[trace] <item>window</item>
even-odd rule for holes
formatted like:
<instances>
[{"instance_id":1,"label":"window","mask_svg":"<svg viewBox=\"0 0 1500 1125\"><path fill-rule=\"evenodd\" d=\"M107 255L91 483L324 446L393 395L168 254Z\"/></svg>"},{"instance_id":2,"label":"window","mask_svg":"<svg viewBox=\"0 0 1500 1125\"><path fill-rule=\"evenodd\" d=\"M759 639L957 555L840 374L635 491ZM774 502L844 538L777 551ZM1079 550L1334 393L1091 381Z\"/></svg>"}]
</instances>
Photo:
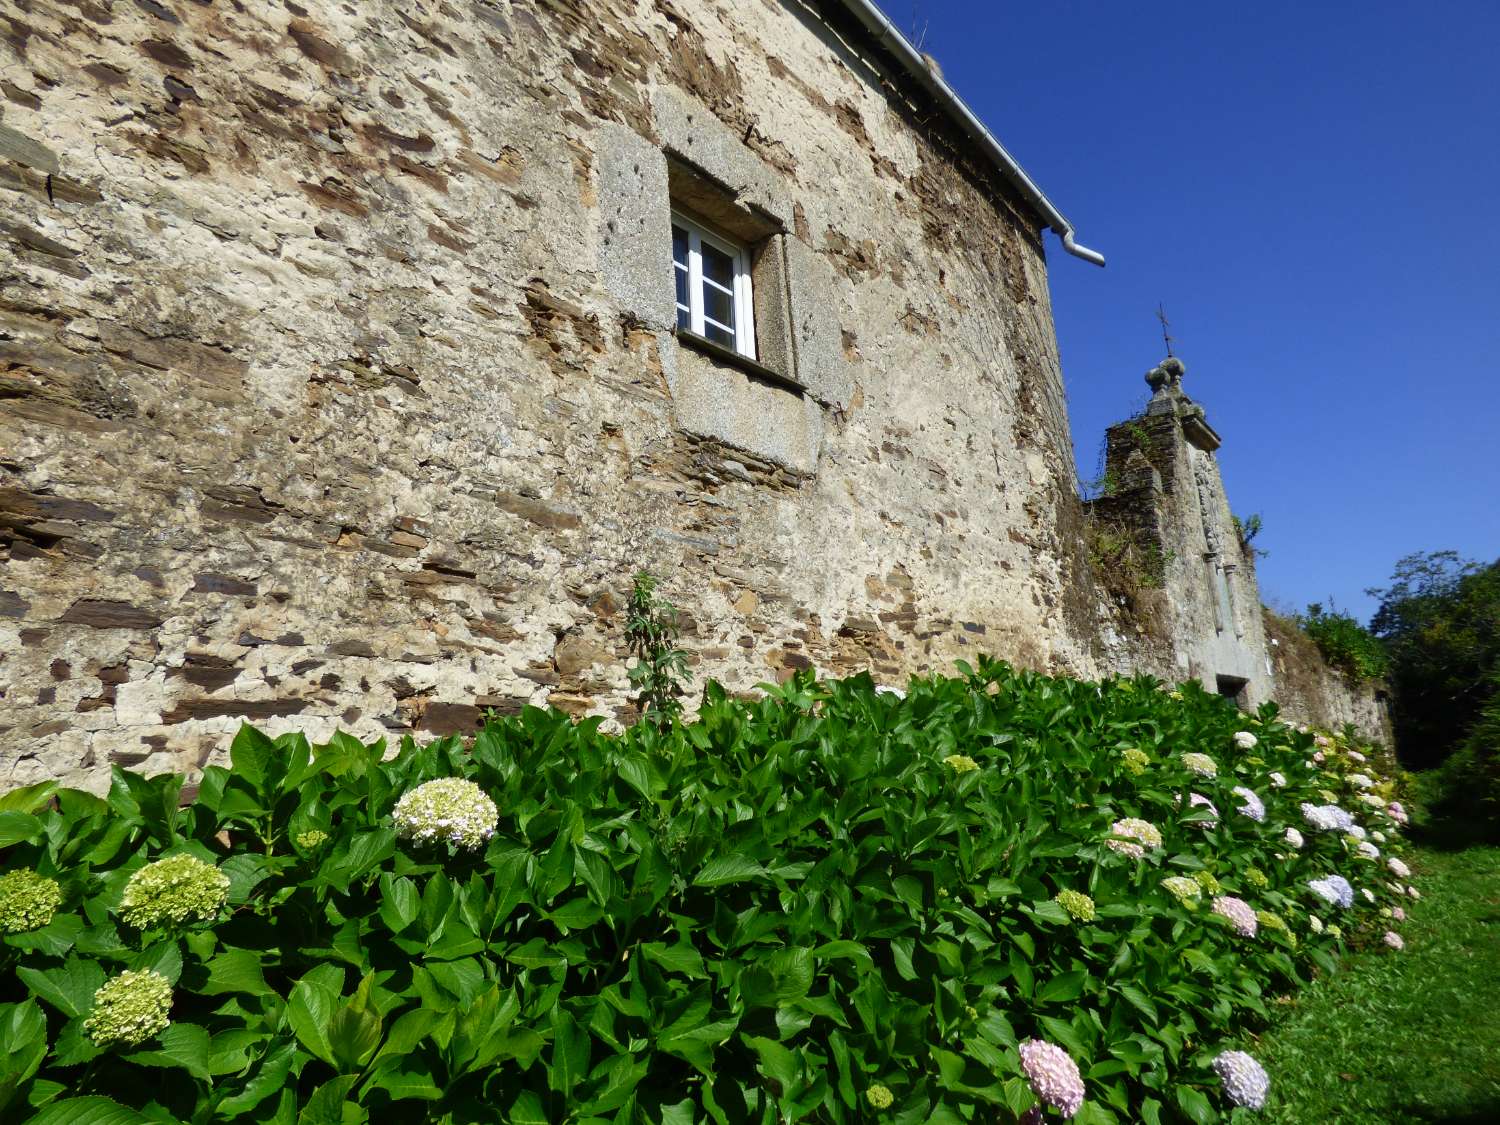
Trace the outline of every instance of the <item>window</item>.
<instances>
[{"instance_id":1,"label":"window","mask_svg":"<svg viewBox=\"0 0 1500 1125\"><path fill-rule=\"evenodd\" d=\"M672 217L673 259L678 329L691 332L751 359L756 359L749 252L746 248L713 233L677 212Z\"/></svg>"}]
</instances>

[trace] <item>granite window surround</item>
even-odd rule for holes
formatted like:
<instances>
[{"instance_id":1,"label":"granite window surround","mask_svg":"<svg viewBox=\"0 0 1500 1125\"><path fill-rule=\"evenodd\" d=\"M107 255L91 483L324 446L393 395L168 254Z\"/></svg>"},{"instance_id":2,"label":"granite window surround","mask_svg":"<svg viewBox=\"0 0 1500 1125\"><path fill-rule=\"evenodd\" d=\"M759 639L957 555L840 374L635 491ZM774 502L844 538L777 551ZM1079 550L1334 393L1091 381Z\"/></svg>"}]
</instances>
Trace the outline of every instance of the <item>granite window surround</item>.
<instances>
[{"instance_id":1,"label":"granite window surround","mask_svg":"<svg viewBox=\"0 0 1500 1125\"><path fill-rule=\"evenodd\" d=\"M854 383L842 350L837 283L826 259L790 233L792 203L782 179L711 113L682 94L659 90L654 103L655 141L622 125L608 124L599 129L600 268L606 288L622 313L655 332L679 428L719 440L808 473L816 470L825 408L847 409ZM679 323L673 229L674 212L743 251L749 301L743 316L754 324L754 348L727 347Z\"/></svg>"}]
</instances>

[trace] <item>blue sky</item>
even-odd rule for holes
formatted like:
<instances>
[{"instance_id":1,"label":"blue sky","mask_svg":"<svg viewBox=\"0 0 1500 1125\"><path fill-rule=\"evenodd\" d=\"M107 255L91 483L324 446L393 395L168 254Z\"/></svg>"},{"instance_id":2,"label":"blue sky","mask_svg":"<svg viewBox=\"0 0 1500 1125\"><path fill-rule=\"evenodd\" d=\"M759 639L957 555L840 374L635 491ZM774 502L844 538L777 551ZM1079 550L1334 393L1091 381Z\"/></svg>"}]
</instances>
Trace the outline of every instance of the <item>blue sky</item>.
<instances>
[{"instance_id":1,"label":"blue sky","mask_svg":"<svg viewBox=\"0 0 1500 1125\"><path fill-rule=\"evenodd\" d=\"M1080 472L1093 476L1103 429L1144 402L1143 373L1164 354L1155 309L1163 301L1187 372L1184 384L1225 440L1218 456L1234 510L1263 515L1262 599L1292 610L1328 597L1363 620L1374 607L1362 590L1385 582L1399 556L1444 547L1487 561L1500 555L1500 78L1493 47L1500 39L1500 3L1132 3L1061 0L1015 4L882 0L892 21L938 59L946 77L1077 227L1079 241L1109 256L1104 271L1070 257L1048 236L1052 293Z\"/></svg>"}]
</instances>

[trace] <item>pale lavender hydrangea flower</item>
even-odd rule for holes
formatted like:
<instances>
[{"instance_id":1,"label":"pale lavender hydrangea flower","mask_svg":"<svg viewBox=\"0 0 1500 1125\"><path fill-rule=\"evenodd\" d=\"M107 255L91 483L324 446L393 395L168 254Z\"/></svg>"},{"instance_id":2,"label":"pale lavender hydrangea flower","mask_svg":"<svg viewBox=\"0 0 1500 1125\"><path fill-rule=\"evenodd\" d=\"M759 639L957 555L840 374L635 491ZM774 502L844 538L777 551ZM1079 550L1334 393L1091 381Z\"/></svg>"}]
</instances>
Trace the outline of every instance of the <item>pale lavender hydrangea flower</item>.
<instances>
[{"instance_id":1,"label":"pale lavender hydrangea flower","mask_svg":"<svg viewBox=\"0 0 1500 1125\"><path fill-rule=\"evenodd\" d=\"M1335 905L1347 909L1353 905L1353 889L1351 884L1340 875L1330 875L1322 879L1311 880L1307 886L1320 898L1331 905Z\"/></svg>"},{"instance_id":2,"label":"pale lavender hydrangea flower","mask_svg":"<svg viewBox=\"0 0 1500 1125\"><path fill-rule=\"evenodd\" d=\"M1404 948L1404 940L1400 935L1393 931L1386 931L1383 935L1382 939L1385 944L1391 948L1396 950L1400 950Z\"/></svg>"},{"instance_id":3,"label":"pale lavender hydrangea flower","mask_svg":"<svg viewBox=\"0 0 1500 1125\"><path fill-rule=\"evenodd\" d=\"M1213 898L1211 909L1213 913L1227 920L1237 934L1247 937L1255 937L1258 926L1254 910L1241 899L1227 895Z\"/></svg>"},{"instance_id":4,"label":"pale lavender hydrangea flower","mask_svg":"<svg viewBox=\"0 0 1500 1125\"><path fill-rule=\"evenodd\" d=\"M1265 816L1265 807L1258 795L1248 788L1243 786L1237 786L1231 791L1245 802L1241 805L1236 807L1236 811L1240 814L1258 822L1263 821Z\"/></svg>"},{"instance_id":5,"label":"pale lavender hydrangea flower","mask_svg":"<svg viewBox=\"0 0 1500 1125\"><path fill-rule=\"evenodd\" d=\"M1213 815L1213 819L1206 820L1198 822L1198 826L1204 829L1209 829L1217 826L1218 822L1217 818L1218 812L1216 808L1208 798L1200 794L1190 792L1188 801L1190 810L1196 807L1204 807Z\"/></svg>"},{"instance_id":6,"label":"pale lavender hydrangea flower","mask_svg":"<svg viewBox=\"0 0 1500 1125\"><path fill-rule=\"evenodd\" d=\"M1235 1105L1257 1110L1263 1108L1269 1089L1269 1078L1263 1067L1251 1056L1244 1052L1231 1050L1223 1053L1216 1058L1212 1065L1221 1080L1226 1097Z\"/></svg>"},{"instance_id":7,"label":"pale lavender hydrangea flower","mask_svg":"<svg viewBox=\"0 0 1500 1125\"><path fill-rule=\"evenodd\" d=\"M1342 831L1347 832L1355 826L1352 816L1348 812L1334 804L1318 805L1303 802L1300 806L1300 810L1306 822L1312 827L1322 831Z\"/></svg>"},{"instance_id":8,"label":"pale lavender hydrangea flower","mask_svg":"<svg viewBox=\"0 0 1500 1125\"><path fill-rule=\"evenodd\" d=\"M1066 1117L1074 1116L1082 1104L1085 1094L1084 1086L1078 1067L1065 1050L1048 1042L1036 1040L1025 1040L1019 1046L1020 1061L1033 1092L1041 1101L1055 1107Z\"/></svg>"},{"instance_id":9,"label":"pale lavender hydrangea flower","mask_svg":"<svg viewBox=\"0 0 1500 1125\"><path fill-rule=\"evenodd\" d=\"M1301 833L1296 829L1290 827L1286 829L1284 837L1285 842L1293 848L1300 849L1304 846L1304 839Z\"/></svg>"},{"instance_id":10,"label":"pale lavender hydrangea flower","mask_svg":"<svg viewBox=\"0 0 1500 1125\"><path fill-rule=\"evenodd\" d=\"M1161 846L1163 839L1159 829L1148 821L1138 818L1124 818L1113 823L1111 830L1112 836L1128 838L1106 840L1106 846L1115 851L1128 857L1138 859L1144 856L1146 848L1155 848Z\"/></svg>"},{"instance_id":11,"label":"pale lavender hydrangea flower","mask_svg":"<svg viewBox=\"0 0 1500 1125\"><path fill-rule=\"evenodd\" d=\"M1405 879L1409 877L1411 873L1409 868L1403 861L1396 857L1392 856L1387 858L1387 865L1390 871L1399 878Z\"/></svg>"}]
</instances>

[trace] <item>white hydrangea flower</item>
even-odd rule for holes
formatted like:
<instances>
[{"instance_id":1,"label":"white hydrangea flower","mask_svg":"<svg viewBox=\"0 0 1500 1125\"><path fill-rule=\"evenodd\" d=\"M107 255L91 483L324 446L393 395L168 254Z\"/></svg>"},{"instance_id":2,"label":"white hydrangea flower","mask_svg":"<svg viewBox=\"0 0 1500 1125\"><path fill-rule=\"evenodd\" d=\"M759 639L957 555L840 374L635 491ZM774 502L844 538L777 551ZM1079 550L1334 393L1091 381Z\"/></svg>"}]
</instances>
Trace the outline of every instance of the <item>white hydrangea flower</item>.
<instances>
[{"instance_id":1,"label":"white hydrangea flower","mask_svg":"<svg viewBox=\"0 0 1500 1125\"><path fill-rule=\"evenodd\" d=\"M1361 894L1369 904L1374 904L1376 901L1376 897L1370 889L1366 887L1367 888L1361 888Z\"/></svg>"},{"instance_id":2,"label":"white hydrangea flower","mask_svg":"<svg viewBox=\"0 0 1500 1125\"><path fill-rule=\"evenodd\" d=\"M1212 1065L1221 1080L1226 1097L1235 1105L1257 1110L1264 1107L1269 1088L1269 1079L1263 1067L1249 1054L1239 1051L1226 1051L1216 1058Z\"/></svg>"},{"instance_id":3,"label":"white hydrangea flower","mask_svg":"<svg viewBox=\"0 0 1500 1125\"><path fill-rule=\"evenodd\" d=\"M1324 929L1324 925L1321 919L1315 915L1309 915L1308 921L1310 929L1315 933L1322 933Z\"/></svg>"},{"instance_id":4,"label":"white hydrangea flower","mask_svg":"<svg viewBox=\"0 0 1500 1125\"><path fill-rule=\"evenodd\" d=\"M1288 784L1287 779L1283 773L1279 771L1274 771L1269 774L1269 779L1272 786L1276 788L1284 788Z\"/></svg>"},{"instance_id":5,"label":"white hydrangea flower","mask_svg":"<svg viewBox=\"0 0 1500 1125\"><path fill-rule=\"evenodd\" d=\"M1301 849L1304 845L1304 839L1301 833L1297 829L1288 827L1285 832L1284 839L1287 844L1297 849Z\"/></svg>"},{"instance_id":6,"label":"white hydrangea flower","mask_svg":"<svg viewBox=\"0 0 1500 1125\"><path fill-rule=\"evenodd\" d=\"M1414 900L1418 900L1422 897L1416 886L1407 886L1406 891L1407 895Z\"/></svg>"},{"instance_id":7,"label":"white hydrangea flower","mask_svg":"<svg viewBox=\"0 0 1500 1125\"><path fill-rule=\"evenodd\" d=\"M475 783L459 778L443 778L424 783L403 794L396 804L393 815L398 835L419 844L447 843L468 850L479 850L492 837L498 822L498 809L494 802Z\"/></svg>"},{"instance_id":8,"label":"white hydrangea flower","mask_svg":"<svg viewBox=\"0 0 1500 1125\"><path fill-rule=\"evenodd\" d=\"M1386 931L1383 936L1382 941L1389 947L1398 951L1404 949L1404 940L1400 935L1393 931Z\"/></svg>"},{"instance_id":9,"label":"white hydrangea flower","mask_svg":"<svg viewBox=\"0 0 1500 1125\"><path fill-rule=\"evenodd\" d=\"M1347 776L1349 783L1360 789L1369 789L1373 787L1375 783L1370 777L1362 773L1356 773Z\"/></svg>"},{"instance_id":10,"label":"white hydrangea flower","mask_svg":"<svg viewBox=\"0 0 1500 1125\"><path fill-rule=\"evenodd\" d=\"M1373 860L1380 858L1380 851L1374 844L1367 841L1362 841L1357 844L1358 854L1365 859Z\"/></svg>"},{"instance_id":11,"label":"white hydrangea flower","mask_svg":"<svg viewBox=\"0 0 1500 1125\"><path fill-rule=\"evenodd\" d=\"M1350 832L1355 826L1352 816L1337 805L1329 804L1319 806L1304 802L1300 806L1300 810L1306 822L1311 826L1321 831L1339 831Z\"/></svg>"},{"instance_id":12,"label":"white hydrangea flower","mask_svg":"<svg viewBox=\"0 0 1500 1125\"><path fill-rule=\"evenodd\" d=\"M1387 866L1390 871L1399 878L1404 879L1409 878L1411 873L1409 867L1400 859L1394 856L1387 857Z\"/></svg>"},{"instance_id":13,"label":"white hydrangea flower","mask_svg":"<svg viewBox=\"0 0 1500 1125\"><path fill-rule=\"evenodd\" d=\"M1257 744L1257 738L1252 732L1244 731L1235 732L1234 741L1237 747L1244 750L1254 749Z\"/></svg>"},{"instance_id":14,"label":"white hydrangea flower","mask_svg":"<svg viewBox=\"0 0 1500 1125\"><path fill-rule=\"evenodd\" d=\"M1383 844L1387 842L1387 838L1386 834L1380 831L1372 831L1370 834L1372 840L1379 844Z\"/></svg>"},{"instance_id":15,"label":"white hydrangea flower","mask_svg":"<svg viewBox=\"0 0 1500 1125\"><path fill-rule=\"evenodd\" d=\"M1375 809L1384 809L1384 802L1377 794L1369 793L1364 793L1359 795L1359 800L1368 807Z\"/></svg>"},{"instance_id":16,"label":"white hydrangea flower","mask_svg":"<svg viewBox=\"0 0 1500 1125\"><path fill-rule=\"evenodd\" d=\"M1347 756L1354 762L1362 764L1368 760L1365 754L1355 750L1351 749L1346 752Z\"/></svg>"}]
</instances>

